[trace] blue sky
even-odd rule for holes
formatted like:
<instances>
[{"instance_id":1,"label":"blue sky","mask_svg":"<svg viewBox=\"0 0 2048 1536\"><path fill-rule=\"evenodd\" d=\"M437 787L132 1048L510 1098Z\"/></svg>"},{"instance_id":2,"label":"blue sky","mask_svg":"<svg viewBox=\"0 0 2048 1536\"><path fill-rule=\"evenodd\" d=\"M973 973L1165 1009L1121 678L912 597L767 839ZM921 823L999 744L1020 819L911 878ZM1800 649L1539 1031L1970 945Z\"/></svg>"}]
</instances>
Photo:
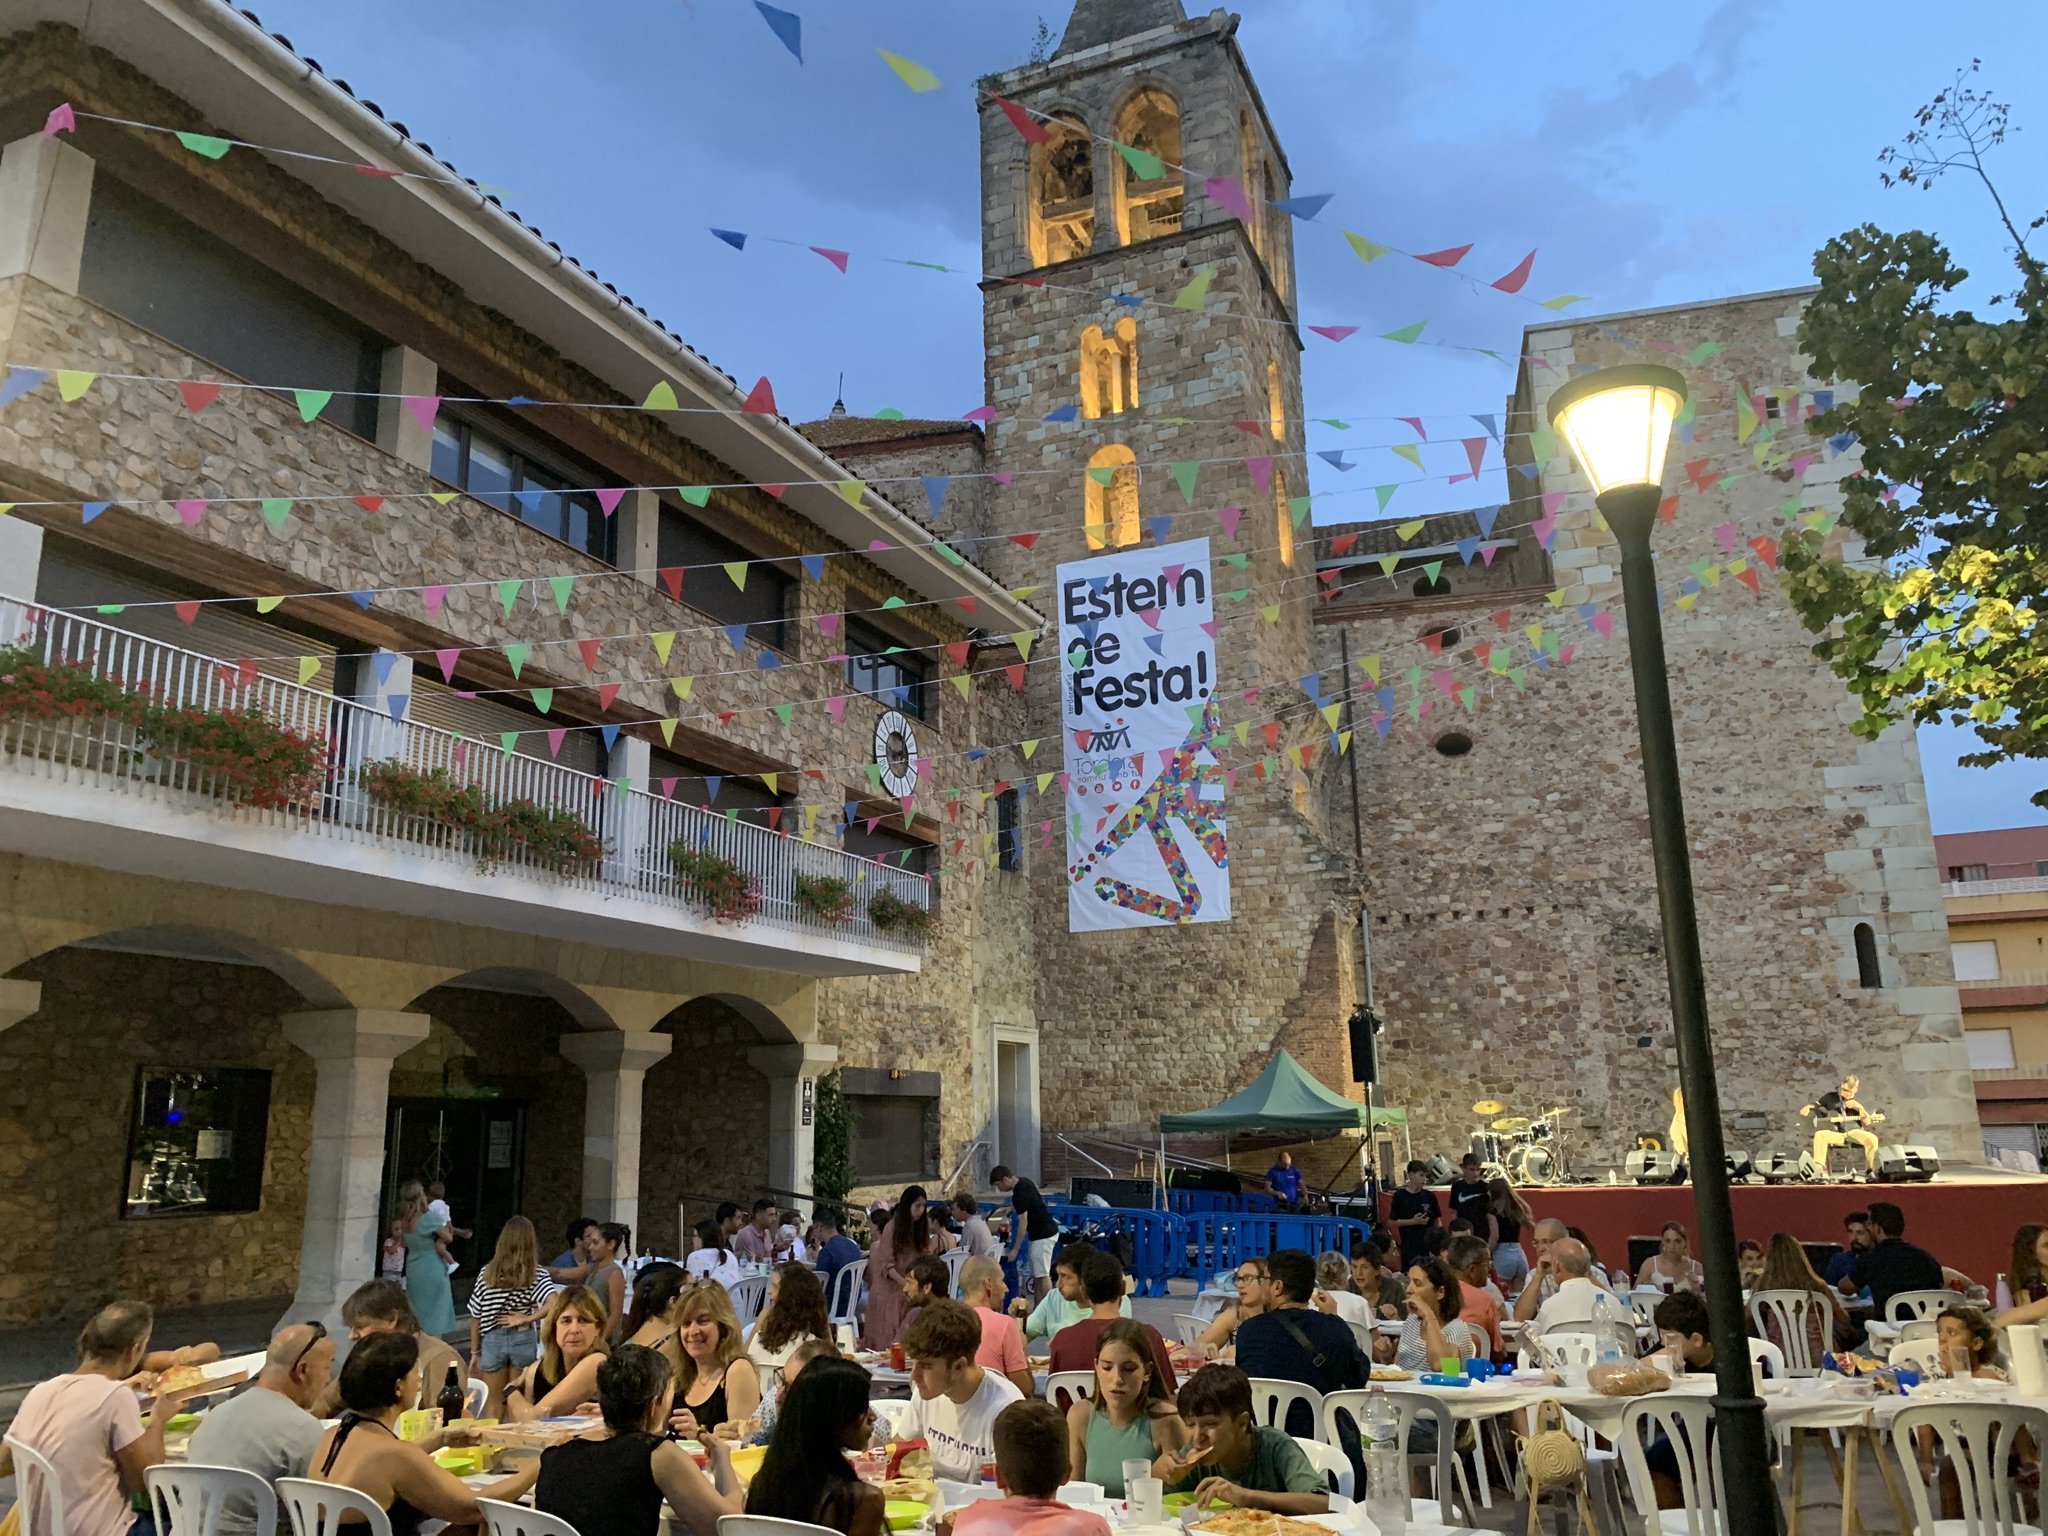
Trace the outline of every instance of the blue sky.
<instances>
[{"instance_id":1,"label":"blue sky","mask_svg":"<svg viewBox=\"0 0 2048 1536\"><path fill-rule=\"evenodd\" d=\"M1584 314L1793 286L1810 280L1811 251L1855 222L1932 228L1987 275L2005 259L1983 195L1960 182L1928 192L1883 190L1874 157L1909 126L1913 110L1974 56L2022 128L1993 164L2009 203L2033 212L2048 204L2048 80L2032 64L2048 53L2048 7L1982 0L1864 0L1852 9L1740 0L1699 8L1588 0L1543 5L1403 0L1240 0L1241 40L1290 159L1295 192L1336 194L1316 225L1297 228L1302 320L1363 327L1340 346L1309 337L1304 386L1310 416L1460 415L1496 409L1512 384L1508 369L1474 353L1377 341L1376 333L1428 318L1428 336L1515 353L1520 328L1545 312L1408 261L1356 262L1340 235L1347 227L1409 251L1474 243L1463 265L1485 282L1538 249L1525 300L1582 292ZM791 418L824 414L842 369L850 409L953 417L981 399L980 300L972 280L872 260L895 255L978 271L979 206L974 77L1025 61L1040 17L1057 33L1068 0L783 0L805 19L805 63L792 59L746 0L615 0L573 7L547 0L252 0L261 18L476 179L511 189L508 204L742 380L766 373ZM2048 820L2025 801L2048 769L1961 770L1964 732L1922 733L1938 832ZM853 251L846 276L806 250L754 242L742 253L708 236L712 225ZM941 89L914 96L877 60L877 46L909 56L938 74ZM1325 474L1314 490L1357 492L1378 465L1366 454L1366 476ZM1501 471L1492 467L1474 499L1498 499Z\"/></svg>"}]
</instances>

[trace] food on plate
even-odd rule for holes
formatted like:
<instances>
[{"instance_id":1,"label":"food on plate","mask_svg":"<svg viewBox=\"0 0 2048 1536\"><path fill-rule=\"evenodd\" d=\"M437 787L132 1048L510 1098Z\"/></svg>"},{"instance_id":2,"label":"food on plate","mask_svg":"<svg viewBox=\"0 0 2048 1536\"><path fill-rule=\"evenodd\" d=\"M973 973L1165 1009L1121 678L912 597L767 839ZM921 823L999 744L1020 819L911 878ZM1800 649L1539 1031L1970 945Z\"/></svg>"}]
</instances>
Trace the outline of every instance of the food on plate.
<instances>
[{"instance_id":1,"label":"food on plate","mask_svg":"<svg viewBox=\"0 0 2048 1536\"><path fill-rule=\"evenodd\" d=\"M154 1387L159 1393L177 1393L186 1392L205 1384L209 1379L204 1367L194 1364L173 1366L159 1374Z\"/></svg>"},{"instance_id":2,"label":"food on plate","mask_svg":"<svg viewBox=\"0 0 2048 1536\"><path fill-rule=\"evenodd\" d=\"M1371 1368L1371 1379L1377 1381L1400 1381L1413 1379L1413 1373L1397 1366L1374 1364Z\"/></svg>"},{"instance_id":3,"label":"food on plate","mask_svg":"<svg viewBox=\"0 0 2048 1536\"><path fill-rule=\"evenodd\" d=\"M1211 1536L1328 1536L1328 1527L1261 1510L1233 1509L1190 1526L1191 1531L1207 1533Z\"/></svg>"},{"instance_id":4,"label":"food on plate","mask_svg":"<svg viewBox=\"0 0 2048 1536\"><path fill-rule=\"evenodd\" d=\"M878 1485L885 1500L914 1502L929 1504L936 1494L936 1485L934 1480L928 1477L909 1476L884 1479Z\"/></svg>"}]
</instances>

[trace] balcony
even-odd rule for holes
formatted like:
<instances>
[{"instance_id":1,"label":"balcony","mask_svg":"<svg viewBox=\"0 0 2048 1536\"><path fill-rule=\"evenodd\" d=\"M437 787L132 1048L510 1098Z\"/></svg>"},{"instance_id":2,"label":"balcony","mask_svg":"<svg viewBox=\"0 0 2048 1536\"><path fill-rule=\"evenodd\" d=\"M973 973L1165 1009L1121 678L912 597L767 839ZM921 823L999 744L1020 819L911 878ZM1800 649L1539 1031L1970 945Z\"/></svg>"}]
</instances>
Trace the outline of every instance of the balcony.
<instances>
[{"instance_id":1,"label":"balcony","mask_svg":"<svg viewBox=\"0 0 2048 1536\"><path fill-rule=\"evenodd\" d=\"M0 631L53 663L70 662L166 706L251 708L324 746L326 762L313 789L272 810L230 800L221 775L152 751L131 723L109 717L42 719L0 713L0 849L95 867L700 960L820 976L913 973L920 969L921 940L879 930L869 915L870 900L884 890L917 911L931 910L927 878L637 790L622 795L614 782L372 710L354 702L89 620L0 597ZM389 761L475 787L487 807L529 805L573 813L602 841L603 857L562 869L425 816L400 813L365 792L363 769ZM728 859L753 880L759 911L728 922L700 910L670 867L669 848L679 839ZM794 899L797 875L844 879L854 892L852 917L838 924L808 915Z\"/></svg>"},{"instance_id":2,"label":"balcony","mask_svg":"<svg viewBox=\"0 0 2048 1536\"><path fill-rule=\"evenodd\" d=\"M2017 877L2017 878L1951 881L1942 884L1941 891L1944 898L1970 898L2048 892L2048 876Z\"/></svg>"}]
</instances>

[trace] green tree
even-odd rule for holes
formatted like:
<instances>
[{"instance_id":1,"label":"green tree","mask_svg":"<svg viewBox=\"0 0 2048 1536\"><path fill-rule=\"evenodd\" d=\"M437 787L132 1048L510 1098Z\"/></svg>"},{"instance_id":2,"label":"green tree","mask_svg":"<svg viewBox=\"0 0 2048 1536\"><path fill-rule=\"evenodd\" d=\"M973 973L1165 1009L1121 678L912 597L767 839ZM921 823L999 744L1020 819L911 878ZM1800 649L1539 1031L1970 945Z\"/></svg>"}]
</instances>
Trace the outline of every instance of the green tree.
<instances>
[{"instance_id":1,"label":"green tree","mask_svg":"<svg viewBox=\"0 0 2048 1536\"><path fill-rule=\"evenodd\" d=\"M841 1089L837 1068L817 1079L815 1095L812 1192L820 1202L830 1206L842 1204L851 1186L851 1158L852 1111ZM851 1213L839 1212L844 1222Z\"/></svg>"},{"instance_id":2,"label":"green tree","mask_svg":"<svg viewBox=\"0 0 2048 1536\"><path fill-rule=\"evenodd\" d=\"M1988 302L2009 315L1986 319L1951 298L1969 276L1938 238L1919 230L1891 234L1868 224L1829 240L1814 258L1821 289L1805 310L1799 334L1815 375L1852 381L1861 388L1809 422L1815 436L1851 435L1862 448L1862 472L1844 481L1844 522L1863 542L1867 561L1849 564L1823 553L1823 533L1810 529L1787 539L1784 552L1790 598L1808 628L1826 633L1816 647L1863 706L1853 730L1871 738L1895 721L1972 723L1985 749L1961 759L1972 765L2048 756L2048 627L2036 622L2048 606L2048 279L2026 240L2045 220L2018 227L1985 169L1984 157L2007 133L2008 108L1968 84L1975 63L1917 114L1914 129L1879 157L1886 185L1928 187L1952 171L1976 177L1988 192L2010 244L2017 284Z\"/></svg>"}]
</instances>

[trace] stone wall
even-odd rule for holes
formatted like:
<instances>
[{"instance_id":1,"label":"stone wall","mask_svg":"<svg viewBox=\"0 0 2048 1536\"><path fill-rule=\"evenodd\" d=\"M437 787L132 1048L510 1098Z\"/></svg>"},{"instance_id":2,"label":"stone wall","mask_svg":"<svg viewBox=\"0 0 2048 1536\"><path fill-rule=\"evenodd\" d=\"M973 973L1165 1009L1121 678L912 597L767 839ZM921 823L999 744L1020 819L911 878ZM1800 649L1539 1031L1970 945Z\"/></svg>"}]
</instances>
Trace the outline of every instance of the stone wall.
<instances>
[{"instance_id":1,"label":"stone wall","mask_svg":"<svg viewBox=\"0 0 2048 1536\"><path fill-rule=\"evenodd\" d=\"M670 1055L648 1070L644 1080L639 1243L643 1250L680 1257L688 1250L678 1226L678 1207L690 1195L690 1222L709 1218L717 1201L728 1198L748 1207L767 1176L768 1080L748 1063L747 1050L763 1042L752 1024L718 999L706 998L687 1004L661 1026L675 1041Z\"/></svg>"}]
</instances>

